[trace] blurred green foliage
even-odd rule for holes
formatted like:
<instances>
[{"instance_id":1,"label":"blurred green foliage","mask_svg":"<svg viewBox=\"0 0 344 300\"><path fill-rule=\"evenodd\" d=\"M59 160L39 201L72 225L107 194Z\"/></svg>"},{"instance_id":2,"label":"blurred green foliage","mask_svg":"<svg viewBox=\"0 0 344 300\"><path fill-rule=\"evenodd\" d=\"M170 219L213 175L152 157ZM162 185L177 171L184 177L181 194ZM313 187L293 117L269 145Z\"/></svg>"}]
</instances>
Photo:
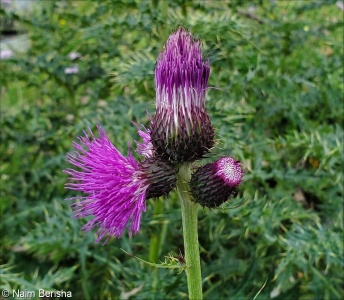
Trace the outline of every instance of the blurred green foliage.
<instances>
[{"instance_id":1,"label":"blurred green foliage","mask_svg":"<svg viewBox=\"0 0 344 300\"><path fill-rule=\"evenodd\" d=\"M148 125L147 111L154 114L154 71L156 58L168 36L179 25L187 27L203 41L206 55L211 63L210 87L207 98L207 109L217 130L218 143L209 161L221 155L231 155L240 160L245 168L245 177L238 196L218 210L200 210L199 223L204 294L205 299L291 299L343 299L343 120L343 13L334 1L157 1L111 1L41 1L30 14L21 14L1 8L1 16L27 32L31 45L27 53L19 53L1 63L1 288L37 290L71 290L75 299L184 299L188 297L185 275L174 270L154 269L127 255L121 249L152 262L165 261L165 256L172 255L177 258L183 251L180 208L175 193L168 199L149 201L147 211L143 216L140 233L131 239L126 236L119 240L112 240L104 246L94 243L95 231L83 233L80 229L85 220L74 220L66 198L76 194L63 189L67 177L60 171L66 168L65 154L72 150L71 143L88 126L94 129L98 121L107 130L112 141L122 153L126 153L128 141L138 140L138 135L131 121ZM77 57L69 57L72 52L78 52Z\"/></svg>"}]
</instances>

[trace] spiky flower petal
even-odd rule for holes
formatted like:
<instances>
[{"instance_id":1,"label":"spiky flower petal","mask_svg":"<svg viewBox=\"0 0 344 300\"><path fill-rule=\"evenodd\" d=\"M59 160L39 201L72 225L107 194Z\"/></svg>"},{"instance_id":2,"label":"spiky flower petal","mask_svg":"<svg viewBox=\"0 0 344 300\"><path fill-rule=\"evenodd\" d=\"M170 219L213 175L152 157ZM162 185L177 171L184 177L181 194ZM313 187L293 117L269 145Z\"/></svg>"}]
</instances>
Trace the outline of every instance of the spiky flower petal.
<instances>
[{"instance_id":1,"label":"spiky flower petal","mask_svg":"<svg viewBox=\"0 0 344 300\"><path fill-rule=\"evenodd\" d=\"M154 155L154 150L153 145L151 141L150 130L146 128L143 126L142 125L143 129L142 131L134 122L134 124L138 130L138 133L141 138L142 138L143 142L143 143L136 142L137 146L137 148L136 152L137 152L141 155L147 158L153 157Z\"/></svg>"},{"instance_id":2,"label":"spiky flower petal","mask_svg":"<svg viewBox=\"0 0 344 300\"><path fill-rule=\"evenodd\" d=\"M155 151L163 158L175 162L193 161L203 157L210 149L214 144L214 131L208 115L205 110L205 96L208 85L208 81L210 70L209 65L209 61L203 61L202 54L202 46L200 41L192 36L190 32L182 28L178 28L169 38L165 45L164 49L159 56L155 72L156 96L156 113L151 122L151 140Z\"/></svg>"},{"instance_id":3,"label":"spiky flower petal","mask_svg":"<svg viewBox=\"0 0 344 300\"><path fill-rule=\"evenodd\" d=\"M96 138L90 129L90 138L86 132L84 137L79 137L77 142L73 144L77 152L67 155L67 161L79 169L77 170L70 168L63 171L71 176L69 178L72 182L66 184L66 188L83 192L86 196L72 199L79 199L79 202L75 202L72 206L75 212L75 217L80 218L88 216L95 217L83 226L84 231L88 231L95 227L99 227L97 242L99 242L103 237L108 236L105 243L110 236L121 237L128 223L130 223L129 232L130 236L139 232L142 212L146 210L146 200L151 197L155 197L168 194L168 188L173 186L173 180L172 178L175 170L171 171L170 167L162 167L160 161L156 167L154 159L150 160L151 167L147 169L144 163L137 163L129 151L128 157L123 156L112 144L108 138L105 131L98 124L99 138ZM157 184L160 187L163 176L160 168L167 172L166 174L168 183L163 191L159 192L155 190ZM155 171L160 175L158 176L153 172ZM172 176L168 171L173 172Z\"/></svg>"},{"instance_id":4,"label":"spiky flower petal","mask_svg":"<svg viewBox=\"0 0 344 300\"><path fill-rule=\"evenodd\" d=\"M219 206L226 201L235 193L242 179L243 173L239 162L230 157L224 157L212 163L207 164L197 169L196 172L192 175L190 183L191 193L195 201L205 207L214 208Z\"/></svg>"}]
</instances>

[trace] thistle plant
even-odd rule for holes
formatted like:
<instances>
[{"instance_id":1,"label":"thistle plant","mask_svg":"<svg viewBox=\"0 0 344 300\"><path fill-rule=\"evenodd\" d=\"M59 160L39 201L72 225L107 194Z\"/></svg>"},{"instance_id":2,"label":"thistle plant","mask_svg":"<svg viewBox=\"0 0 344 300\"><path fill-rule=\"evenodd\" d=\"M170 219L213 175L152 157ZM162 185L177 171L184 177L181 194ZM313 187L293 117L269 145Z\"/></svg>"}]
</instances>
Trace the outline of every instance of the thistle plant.
<instances>
[{"instance_id":1,"label":"thistle plant","mask_svg":"<svg viewBox=\"0 0 344 300\"><path fill-rule=\"evenodd\" d=\"M155 72L156 98L156 112L150 119L149 127L141 129L135 125L143 142L137 144L136 152L142 156L141 161L136 161L129 151L127 156L122 155L110 141L105 131L98 125L99 138L95 137L91 130L73 144L76 151L67 155L67 161L76 167L63 171L70 176L66 188L83 192L85 196L70 198L77 201L72 204L76 217L94 216L83 228L86 232L94 227L98 228L96 243L105 238L104 244L112 237L120 238L129 225L129 236L139 233L141 216L146 209L146 199L166 196L176 187L181 205L187 279L190 299L202 299L202 286L197 226L197 214L199 206L216 208L233 196L242 179L243 173L239 162L230 157L223 157L216 161L197 168L197 163L215 146L214 129L205 108L205 101L210 71L209 61L203 59L201 42L186 29L178 28L168 39L163 50L159 55Z\"/></svg>"}]
</instances>

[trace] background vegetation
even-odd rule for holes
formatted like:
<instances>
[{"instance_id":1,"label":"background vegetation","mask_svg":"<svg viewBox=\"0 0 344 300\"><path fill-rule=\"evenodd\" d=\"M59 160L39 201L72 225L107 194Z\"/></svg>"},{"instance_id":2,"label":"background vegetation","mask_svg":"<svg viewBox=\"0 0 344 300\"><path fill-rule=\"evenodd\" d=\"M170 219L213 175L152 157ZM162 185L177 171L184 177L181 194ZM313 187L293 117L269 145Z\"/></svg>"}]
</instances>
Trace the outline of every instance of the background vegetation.
<instances>
[{"instance_id":1,"label":"background vegetation","mask_svg":"<svg viewBox=\"0 0 344 300\"><path fill-rule=\"evenodd\" d=\"M107 245L95 244L95 230L85 234L80 229L85 220L73 220L69 203L63 199L76 194L63 189L67 177L60 171L66 168L65 155L72 150L71 142L89 126L94 129L98 121L107 130L112 141L125 154L128 142L140 139L131 121L148 125L146 110L154 114L154 71L156 58L168 36L179 25L186 26L203 41L206 55L211 63L210 87L207 98L207 109L217 130L217 146L209 162L222 155L231 155L240 160L245 168L245 178L237 197L217 210L200 209L199 223L204 293L205 299L253 299L262 287L257 299L343 299L343 289L343 61L343 13L340 1L186 1L43 1L33 6L32 12L20 13L2 4L0 17L18 31L27 35L31 47L25 52L13 50L13 56L1 62L1 288L36 290L40 288L72 291L74 299L187 299L186 274L166 269L156 270L125 254L121 248L141 258L154 262L164 261L168 253L177 258L183 253L180 207L176 195L172 193L168 199L149 201L147 211L143 216L140 233L132 238L113 239Z\"/></svg>"}]
</instances>

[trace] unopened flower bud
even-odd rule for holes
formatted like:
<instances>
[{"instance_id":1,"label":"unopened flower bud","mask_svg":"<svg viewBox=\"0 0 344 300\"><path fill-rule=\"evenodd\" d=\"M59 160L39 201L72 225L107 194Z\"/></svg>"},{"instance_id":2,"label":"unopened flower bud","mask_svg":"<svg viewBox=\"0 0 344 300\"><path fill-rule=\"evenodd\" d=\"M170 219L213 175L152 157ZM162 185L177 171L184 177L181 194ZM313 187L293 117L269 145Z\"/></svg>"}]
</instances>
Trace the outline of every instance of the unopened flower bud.
<instances>
[{"instance_id":1,"label":"unopened flower bud","mask_svg":"<svg viewBox=\"0 0 344 300\"><path fill-rule=\"evenodd\" d=\"M230 196L234 195L238 186L242 179L243 173L239 162L230 157L224 157L212 163L209 163L197 169L195 173L192 175L190 183L190 190L193 197L194 201L205 207L214 208L219 206L228 200Z\"/></svg>"}]
</instances>

